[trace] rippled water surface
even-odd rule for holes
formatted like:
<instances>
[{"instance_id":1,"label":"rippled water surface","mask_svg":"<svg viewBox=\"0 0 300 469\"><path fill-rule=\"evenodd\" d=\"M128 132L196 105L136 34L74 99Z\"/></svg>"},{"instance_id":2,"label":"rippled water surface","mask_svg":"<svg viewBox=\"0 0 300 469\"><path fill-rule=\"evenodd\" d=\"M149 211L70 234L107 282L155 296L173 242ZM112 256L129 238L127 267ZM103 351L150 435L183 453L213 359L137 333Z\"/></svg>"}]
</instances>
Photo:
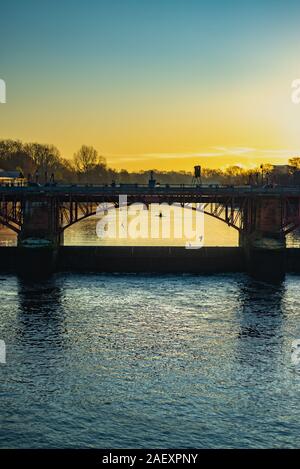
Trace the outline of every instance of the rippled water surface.
<instances>
[{"instance_id":1,"label":"rippled water surface","mask_svg":"<svg viewBox=\"0 0 300 469\"><path fill-rule=\"evenodd\" d=\"M14 276L1 277L1 311L0 338L6 341L8 363L0 365L1 383L0 416L0 447L296 447L300 446L300 374L291 362L291 342L300 337L300 318L299 277L288 276L285 282L277 287L251 281L246 275L203 276L59 275L36 283L23 281Z\"/></svg>"}]
</instances>

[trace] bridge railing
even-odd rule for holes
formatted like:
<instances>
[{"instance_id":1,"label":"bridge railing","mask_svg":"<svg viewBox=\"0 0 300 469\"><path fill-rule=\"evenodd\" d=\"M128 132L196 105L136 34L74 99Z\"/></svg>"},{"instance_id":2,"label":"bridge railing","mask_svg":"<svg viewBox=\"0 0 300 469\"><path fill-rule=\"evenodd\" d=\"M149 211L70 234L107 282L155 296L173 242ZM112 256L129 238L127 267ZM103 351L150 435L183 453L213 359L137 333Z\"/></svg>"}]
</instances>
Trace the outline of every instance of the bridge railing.
<instances>
[{"instance_id":1,"label":"bridge railing","mask_svg":"<svg viewBox=\"0 0 300 469\"><path fill-rule=\"evenodd\" d=\"M113 185L103 184L33 184L25 186L14 186L0 185L0 194L20 193L24 194L35 193L40 194L47 193L56 194L60 193L77 194L95 194L99 193L106 194L160 194L173 194L177 193L186 194L190 193L217 194L245 195L249 194L258 195L272 194L277 195L300 195L300 186L259 186L241 185L235 186L231 185L207 184L198 185L184 184L157 184L153 186L146 184L129 184L122 183Z\"/></svg>"}]
</instances>

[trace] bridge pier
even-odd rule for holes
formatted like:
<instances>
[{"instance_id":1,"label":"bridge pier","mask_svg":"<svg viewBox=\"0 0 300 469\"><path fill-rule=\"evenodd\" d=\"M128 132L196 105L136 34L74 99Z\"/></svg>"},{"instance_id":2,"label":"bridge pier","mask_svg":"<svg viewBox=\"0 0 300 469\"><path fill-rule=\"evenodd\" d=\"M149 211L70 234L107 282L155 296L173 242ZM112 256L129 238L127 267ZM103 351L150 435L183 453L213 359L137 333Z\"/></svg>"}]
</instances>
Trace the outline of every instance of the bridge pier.
<instances>
[{"instance_id":1,"label":"bridge pier","mask_svg":"<svg viewBox=\"0 0 300 469\"><path fill-rule=\"evenodd\" d=\"M53 272L56 268L58 249L63 240L63 237L59 230L59 212L52 200L40 201L33 201L29 200L24 202L23 211L23 220L22 229L18 235L19 267L19 272L26 274L47 274Z\"/></svg>"},{"instance_id":2,"label":"bridge pier","mask_svg":"<svg viewBox=\"0 0 300 469\"><path fill-rule=\"evenodd\" d=\"M264 198L253 201L247 208L245 215L245 223L244 230L240 232L239 242L239 246L244 248L248 273L255 278L263 280L280 280L284 278L286 270L286 243L285 236L282 229L282 207L279 199L269 198Z\"/></svg>"}]
</instances>

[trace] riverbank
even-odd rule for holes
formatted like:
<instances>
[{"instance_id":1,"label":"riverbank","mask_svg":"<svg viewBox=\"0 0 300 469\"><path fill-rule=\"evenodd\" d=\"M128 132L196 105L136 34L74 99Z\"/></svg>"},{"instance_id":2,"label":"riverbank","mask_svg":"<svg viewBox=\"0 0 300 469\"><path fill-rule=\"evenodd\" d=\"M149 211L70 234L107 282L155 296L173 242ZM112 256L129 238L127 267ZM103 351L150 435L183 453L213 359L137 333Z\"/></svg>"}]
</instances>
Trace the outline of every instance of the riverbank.
<instances>
[{"instance_id":1,"label":"riverbank","mask_svg":"<svg viewBox=\"0 0 300 469\"><path fill-rule=\"evenodd\" d=\"M130 247L126 246L118 247L82 246L61 246L57 253L57 271L82 272L112 272L135 273L147 272L168 273L196 273L205 274L233 272L246 272L246 261L243 249L236 247L204 247L200 249L186 249L182 247ZM21 261L20 250L16 247L0 247L0 271L12 273L16 272ZM300 272L300 248L286 248L286 272ZM42 257L35 255L36 261L42 263Z\"/></svg>"},{"instance_id":2,"label":"riverbank","mask_svg":"<svg viewBox=\"0 0 300 469\"><path fill-rule=\"evenodd\" d=\"M83 246L61 246L57 253L57 271L86 272L148 272L171 273L204 273L239 272L244 271L244 261L243 252L240 248L230 247L206 247L199 249L186 249L182 247L131 247L127 246L115 247ZM17 247L1 247L0 252L0 271L14 272L18 270L22 254ZM42 252L32 252L33 262L42 262Z\"/></svg>"}]
</instances>

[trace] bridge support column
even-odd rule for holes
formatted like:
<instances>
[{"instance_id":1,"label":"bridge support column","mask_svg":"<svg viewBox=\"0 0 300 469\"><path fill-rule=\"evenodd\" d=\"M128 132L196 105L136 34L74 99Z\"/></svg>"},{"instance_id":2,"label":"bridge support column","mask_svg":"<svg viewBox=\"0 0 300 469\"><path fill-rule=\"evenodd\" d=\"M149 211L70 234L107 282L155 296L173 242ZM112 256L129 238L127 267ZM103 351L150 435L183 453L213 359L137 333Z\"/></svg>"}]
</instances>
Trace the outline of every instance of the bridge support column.
<instances>
[{"instance_id":1,"label":"bridge support column","mask_svg":"<svg viewBox=\"0 0 300 469\"><path fill-rule=\"evenodd\" d=\"M255 278L265 280L280 280L284 278L286 269L286 243L285 236L282 230L282 205L278 199L270 198L262 198L254 200L247 210L245 222L245 229L240 234L239 245L244 248L248 272Z\"/></svg>"},{"instance_id":2,"label":"bridge support column","mask_svg":"<svg viewBox=\"0 0 300 469\"><path fill-rule=\"evenodd\" d=\"M38 274L49 273L55 269L59 245L61 244L62 236L59 231L59 211L54 200L47 200L45 201L26 201L23 210L23 223L21 232L18 237L19 257L19 271L22 273L34 273Z\"/></svg>"}]
</instances>

